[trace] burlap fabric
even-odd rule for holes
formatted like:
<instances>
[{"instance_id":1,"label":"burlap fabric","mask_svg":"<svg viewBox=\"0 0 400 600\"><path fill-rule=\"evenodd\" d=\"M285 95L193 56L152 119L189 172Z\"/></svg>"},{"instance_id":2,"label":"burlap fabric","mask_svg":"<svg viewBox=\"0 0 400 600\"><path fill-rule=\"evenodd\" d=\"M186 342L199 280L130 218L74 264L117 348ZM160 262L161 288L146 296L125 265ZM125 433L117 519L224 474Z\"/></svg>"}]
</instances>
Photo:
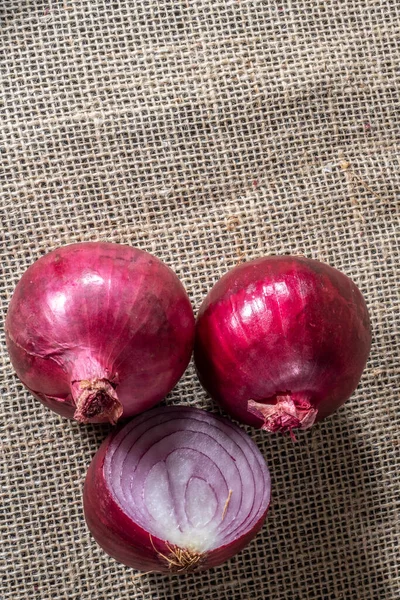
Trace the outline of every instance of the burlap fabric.
<instances>
[{"instance_id":1,"label":"burlap fabric","mask_svg":"<svg viewBox=\"0 0 400 600\"><path fill-rule=\"evenodd\" d=\"M82 513L81 492L87 466L108 428L78 425L51 414L21 387L9 363L2 332L1 387L1 600L37 599L284 600L397 600L400 596L399 547L399 357L400 161L400 6L398 0L225 0L45 0L2 0L0 9L1 91L1 297L3 317L16 282L30 263L57 245L84 240L105 240L136 245L164 259L184 282L196 310L211 285L235 263L265 254L295 253L323 260L351 275L365 295L373 322L373 346L368 366L357 392L335 416L299 436L299 442L252 431L273 473L273 504L264 530L246 550L223 566L202 574L180 576L138 575L104 555L88 533ZM167 401L215 409L199 385L192 365Z\"/></svg>"}]
</instances>

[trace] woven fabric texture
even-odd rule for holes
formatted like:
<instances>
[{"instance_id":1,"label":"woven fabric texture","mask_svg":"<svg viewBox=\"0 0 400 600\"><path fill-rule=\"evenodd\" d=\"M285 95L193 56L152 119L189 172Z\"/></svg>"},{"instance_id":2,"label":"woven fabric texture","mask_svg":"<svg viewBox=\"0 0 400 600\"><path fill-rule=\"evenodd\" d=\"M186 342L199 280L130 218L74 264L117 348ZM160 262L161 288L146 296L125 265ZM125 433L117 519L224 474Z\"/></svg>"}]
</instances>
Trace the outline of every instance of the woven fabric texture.
<instances>
[{"instance_id":1,"label":"woven fabric texture","mask_svg":"<svg viewBox=\"0 0 400 600\"><path fill-rule=\"evenodd\" d=\"M142 576L110 559L93 541L84 522L81 494L87 466L109 427L79 426L46 410L22 387L12 370L1 331L1 486L0 600L137 600L264 600L398 600L400 596L399 538L400 438L399 398L400 124L400 3L393 0L2 0L0 8L0 106L1 314L3 320L14 288L25 269L38 257L61 244L87 240L103 240L134 245L154 253L172 267L185 285L196 310L214 282L238 262L267 254L301 254L327 262L351 276L365 295L373 325L373 349L360 385L348 403L331 418L298 436L299 441L248 430L262 450L272 472L273 502L265 527L247 549L224 565L204 573L173 576L147 574ZM192 365L166 401L217 410L199 384Z\"/></svg>"}]
</instances>

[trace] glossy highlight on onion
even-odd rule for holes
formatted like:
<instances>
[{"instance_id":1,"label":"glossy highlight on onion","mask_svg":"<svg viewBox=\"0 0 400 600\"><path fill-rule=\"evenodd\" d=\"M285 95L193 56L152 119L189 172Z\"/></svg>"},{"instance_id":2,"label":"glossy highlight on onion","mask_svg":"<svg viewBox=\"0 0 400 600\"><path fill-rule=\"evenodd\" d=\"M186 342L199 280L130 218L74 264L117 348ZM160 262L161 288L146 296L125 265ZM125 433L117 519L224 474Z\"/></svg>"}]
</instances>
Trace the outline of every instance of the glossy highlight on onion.
<instances>
[{"instance_id":1,"label":"glossy highlight on onion","mask_svg":"<svg viewBox=\"0 0 400 600\"><path fill-rule=\"evenodd\" d=\"M137 417L107 438L94 457L88 471L84 488L84 507L86 520L91 533L102 548L119 562L140 570L179 573L203 570L222 563L245 547L262 527L270 501L270 478L268 469L260 452L251 438L230 421L199 409L180 407L158 407Z\"/></svg>"},{"instance_id":2,"label":"glossy highlight on onion","mask_svg":"<svg viewBox=\"0 0 400 600\"><path fill-rule=\"evenodd\" d=\"M272 432L290 432L294 429L306 429L332 413L347 400L358 385L370 351L371 335L369 316L363 296L353 281L341 272L319 261L293 256L273 256L260 258L235 267L216 283L202 304L197 319L194 355L197 372L203 385L210 394L228 413L241 422Z\"/></svg>"},{"instance_id":3,"label":"glossy highlight on onion","mask_svg":"<svg viewBox=\"0 0 400 600\"><path fill-rule=\"evenodd\" d=\"M146 410L163 399L181 377L190 359L194 335L194 318L191 304L180 281L170 268L151 254L129 246L100 242L87 242L61 247L42 257L29 267L17 285L6 318L6 342L13 366L22 383L44 404L59 414L84 422L114 422Z\"/></svg>"}]
</instances>

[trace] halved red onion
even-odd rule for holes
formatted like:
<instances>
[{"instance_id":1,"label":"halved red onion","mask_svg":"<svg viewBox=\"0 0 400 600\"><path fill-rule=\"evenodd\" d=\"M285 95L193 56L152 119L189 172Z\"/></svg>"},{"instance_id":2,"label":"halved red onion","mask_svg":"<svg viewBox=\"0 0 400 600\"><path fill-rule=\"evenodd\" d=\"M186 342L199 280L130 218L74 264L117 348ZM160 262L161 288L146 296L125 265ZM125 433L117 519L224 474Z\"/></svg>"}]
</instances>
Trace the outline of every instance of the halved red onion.
<instances>
[{"instance_id":1,"label":"halved red onion","mask_svg":"<svg viewBox=\"0 0 400 600\"><path fill-rule=\"evenodd\" d=\"M87 524L97 542L110 555L122 563L140 570L179 573L206 569L222 563L245 547L262 527L270 501L270 474L261 453L249 436L231 422L196 408L184 407L159 407L141 415L110 435L103 443L89 467L84 488L84 507Z\"/></svg>"}]
</instances>

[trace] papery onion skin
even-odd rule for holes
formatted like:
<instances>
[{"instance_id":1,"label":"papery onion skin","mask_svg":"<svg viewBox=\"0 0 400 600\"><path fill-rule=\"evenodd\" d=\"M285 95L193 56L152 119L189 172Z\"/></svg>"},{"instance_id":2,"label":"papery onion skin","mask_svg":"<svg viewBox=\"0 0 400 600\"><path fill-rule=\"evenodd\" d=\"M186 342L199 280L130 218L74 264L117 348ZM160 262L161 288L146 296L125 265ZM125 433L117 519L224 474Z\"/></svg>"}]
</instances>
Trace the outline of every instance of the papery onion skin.
<instances>
[{"instance_id":1,"label":"papery onion skin","mask_svg":"<svg viewBox=\"0 0 400 600\"><path fill-rule=\"evenodd\" d=\"M235 267L216 283L201 305L197 319L194 355L196 367L201 383L213 398L232 416L241 422L272 432L291 432L294 428L306 429L331 414L347 400L358 385L370 351L371 335L369 315L363 296L353 281L338 270L318 261L296 256L272 256L257 259Z\"/></svg>"},{"instance_id":2,"label":"papery onion skin","mask_svg":"<svg viewBox=\"0 0 400 600\"><path fill-rule=\"evenodd\" d=\"M174 564L174 555L171 560L171 546L167 540L151 534L131 518L121 505L110 487L110 478L117 478L119 474L107 477L105 466L108 454L112 449L114 440L122 430L129 426L132 422L126 426L115 429L104 441L95 455L89 467L84 486L83 499L85 518L90 531L97 542L109 555L127 566L148 572L165 572L181 574L191 571L202 571L221 564L239 552L250 542L263 526L270 503L270 482L268 470L262 458L265 480L257 482L265 487L262 508L258 517L248 530L237 538L199 556L194 565L188 568ZM190 420L202 414L207 421L221 422L246 439L259 455L258 449L249 437L231 422L196 408L175 406L176 407L159 407L137 417L134 421L164 414L168 418ZM129 437L124 438L124 444ZM240 491L246 493L246 489Z\"/></svg>"},{"instance_id":3,"label":"papery onion skin","mask_svg":"<svg viewBox=\"0 0 400 600\"><path fill-rule=\"evenodd\" d=\"M189 299L180 281L170 268L157 258L146 252L130 246L103 242L84 242L61 247L40 258L28 268L17 285L9 306L5 324L7 346L13 366L22 383L44 404L59 414L83 422L115 422L143 411L162 400L183 374L191 355L194 333L194 317Z\"/></svg>"}]
</instances>

